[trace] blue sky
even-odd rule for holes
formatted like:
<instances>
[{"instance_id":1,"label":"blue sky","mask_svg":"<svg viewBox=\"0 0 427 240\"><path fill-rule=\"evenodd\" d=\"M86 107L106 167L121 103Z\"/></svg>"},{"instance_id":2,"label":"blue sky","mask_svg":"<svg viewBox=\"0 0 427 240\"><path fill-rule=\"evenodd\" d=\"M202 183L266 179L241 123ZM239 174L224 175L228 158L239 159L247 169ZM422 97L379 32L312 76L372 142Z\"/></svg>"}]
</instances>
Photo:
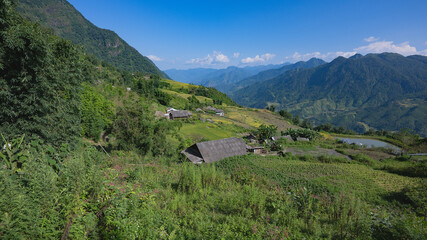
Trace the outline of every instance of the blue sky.
<instances>
[{"instance_id":1,"label":"blue sky","mask_svg":"<svg viewBox=\"0 0 427 240\"><path fill-rule=\"evenodd\" d=\"M99 27L113 30L145 56L149 56L162 70L173 68L184 69L201 67L222 68L233 65L238 66L274 64L307 60L313 56L329 61L338 56L350 56L356 53L395 52L405 55L421 54L427 56L427 0L408 0L404 1L392 0L310 0L287 1L265 0L261 1L249 0L201 0L197 1L189 0L170 1L162 0L69 0L86 18Z\"/></svg>"}]
</instances>

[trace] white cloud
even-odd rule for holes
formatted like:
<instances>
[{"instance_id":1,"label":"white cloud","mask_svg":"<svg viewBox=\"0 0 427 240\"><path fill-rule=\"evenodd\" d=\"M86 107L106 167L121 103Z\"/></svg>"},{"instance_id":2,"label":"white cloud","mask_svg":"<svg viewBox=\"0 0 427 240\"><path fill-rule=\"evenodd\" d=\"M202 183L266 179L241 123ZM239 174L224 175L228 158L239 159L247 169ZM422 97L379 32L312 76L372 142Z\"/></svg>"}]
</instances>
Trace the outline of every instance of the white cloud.
<instances>
[{"instance_id":1,"label":"white cloud","mask_svg":"<svg viewBox=\"0 0 427 240\"><path fill-rule=\"evenodd\" d=\"M369 45L359 47L355 49L354 50L360 53L374 53L391 52L398 53L405 56L411 55L418 54L418 53L415 47L409 45L409 42L404 42L400 44L394 44L393 41L377 41L379 42L375 42L368 44Z\"/></svg>"},{"instance_id":2,"label":"white cloud","mask_svg":"<svg viewBox=\"0 0 427 240\"><path fill-rule=\"evenodd\" d=\"M213 57L208 54L205 58L198 58L192 59L186 62L189 63L193 63L203 65L208 65L212 63L213 61Z\"/></svg>"},{"instance_id":3,"label":"white cloud","mask_svg":"<svg viewBox=\"0 0 427 240\"><path fill-rule=\"evenodd\" d=\"M228 57L220 52L218 52L214 51L214 53L215 61L219 63L228 63L230 61Z\"/></svg>"},{"instance_id":4,"label":"white cloud","mask_svg":"<svg viewBox=\"0 0 427 240\"><path fill-rule=\"evenodd\" d=\"M146 57L153 61L162 61L164 60L159 57L154 55L149 55Z\"/></svg>"},{"instance_id":5,"label":"white cloud","mask_svg":"<svg viewBox=\"0 0 427 240\"><path fill-rule=\"evenodd\" d=\"M254 57L253 58L249 57L245 58L240 61L243 63L247 63L245 64L251 63L264 62L269 60L275 57L275 54L267 53L266 53L262 55L261 56L257 55Z\"/></svg>"},{"instance_id":6,"label":"white cloud","mask_svg":"<svg viewBox=\"0 0 427 240\"><path fill-rule=\"evenodd\" d=\"M245 58L240 61L243 63L251 63L260 62L264 62L265 60L258 55L256 55L256 56L252 58L250 57Z\"/></svg>"},{"instance_id":7,"label":"white cloud","mask_svg":"<svg viewBox=\"0 0 427 240\"><path fill-rule=\"evenodd\" d=\"M265 55L264 53L261 57L267 61L275 57L275 54L266 53Z\"/></svg>"},{"instance_id":8,"label":"white cloud","mask_svg":"<svg viewBox=\"0 0 427 240\"><path fill-rule=\"evenodd\" d=\"M357 53L355 52L330 52L322 54L323 53L317 52L316 52L301 54L297 52L296 52L291 56L285 57L286 60L297 61L306 61L312 58L318 58L322 59L329 60L333 59L339 56L348 57L352 56Z\"/></svg>"},{"instance_id":9,"label":"white cloud","mask_svg":"<svg viewBox=\"0 0 427 240\"><path fill-rule=\"evenodd\" d=\"M240 53L238 52L234 53L233 56L234 58L238 58L240 55ZM427 42L426 41L426 43L427 43Z\"/></svg>"},{"instance_id":10,"label":"white cloud","mask_svg":"<svg viewBox=\"0 0 427 240\"><path fill-rule=\"evenodd\" d=\"M425 45L427 45L427 41L426 40Z\"/></svg>"},{"instance_id":11,"label":"white cloud","mask_svg":"<svg viewBox=\"0 0 427 240\"><path fill-rule=\"evenodd\" d=\"M230 61L228 57L220 52L215 51L214 50L212 55L208 54L206 57L202 58L195 58L188 61L185 62L187 63L204 65L212 65L224 63L228 63Z\"/></svg>"},{"instance_id":12,"label":"white cloud","mask_svg":"<svg viewBox=\"0 0 427 240\"><path fill-rule=\"evenodd\" d=\"M286 60L297 61L306 61L314 57L323 59L328 61L333 59L339 56L342 56L347 58L352 56L358 53L362 54L375 53L391 52L400 54L406 56L418 54L427 56L427 49L425 50L418 51L415 47L410 45L409 42L405 42L395 45L393 41L378 41L378 38L370 37L363 40L370 43L369 44L355 48L351 51L345 52L340 51L324 53L316 52L301 54L296 52L291 56L285 57Z\"/></svg>"},{"instance_id":13,"label":"white cloud","mask_svg":"<svg viewBox=\"0 0 427 240\"><path fill-rule=\"evenodd\" d=\"M366 38L365 37L364 41L369 42L374 42L379 40L380 39L373 36L370 37Z\"/></svg>"}]
</instances>

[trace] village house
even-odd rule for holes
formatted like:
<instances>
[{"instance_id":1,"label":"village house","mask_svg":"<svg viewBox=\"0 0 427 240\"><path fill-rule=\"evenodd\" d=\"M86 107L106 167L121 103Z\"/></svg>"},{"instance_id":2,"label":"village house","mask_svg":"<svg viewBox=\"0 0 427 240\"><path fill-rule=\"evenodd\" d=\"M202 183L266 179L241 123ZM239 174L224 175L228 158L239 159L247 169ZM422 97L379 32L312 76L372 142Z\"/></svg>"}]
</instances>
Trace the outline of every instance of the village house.
<instances>
[{"instance_id":1,"label":"village house","mask_svg":"<svg viewBox=\"0 0 427 240\"><path fill-rule=\"evenodd\" d=\"M225 114L224 115L224 110L215 108L211 106L209 106L205 108L205 110L210 111L216 112L214 113L219 116L224 116Z\"/></svg>"},{"instance_id":2,"label":"village house","mask_svg":"<svg viewBox=\"0 0 427 240\"><path fill-rule=\"evenodd\" d=\"M224 111L221 109L216 109L214 110L216 114L216 115L220 116L224 116Z\"/></svg>"},{"instance_id":3,"label":"village house","mask_svg":"<svg viewBox=\"0 0 427 240\"><path fill-rule=\"evenodd\" d=\"M225 139L197 143L193 145L181 152L183 154L187 157L188 160L195 164L216 162L225 158L230 157L243 155L247 154L246 145L242 139L234 137Z\"/></svg>"},{"instance_id":4,"label":"village house","mask_svg":"<svg viewBox=\"0 0 427 240\"><path fill-rule=\"evenodd\" d=\"M178 111L173 111L169 112L169 119L173 120L177 119L190 118L192 116L191 112L184 110L176 110Z\"/></svg>"}]
</instances>

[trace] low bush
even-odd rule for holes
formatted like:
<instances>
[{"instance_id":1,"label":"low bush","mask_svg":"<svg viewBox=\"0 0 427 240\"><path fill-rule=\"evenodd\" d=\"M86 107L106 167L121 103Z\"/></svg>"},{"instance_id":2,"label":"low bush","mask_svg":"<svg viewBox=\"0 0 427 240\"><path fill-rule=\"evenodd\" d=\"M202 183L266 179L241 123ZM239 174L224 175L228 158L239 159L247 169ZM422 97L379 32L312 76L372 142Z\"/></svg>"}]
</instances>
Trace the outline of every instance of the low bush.
<instances>
[{"instance_id":1,"label":"low bush","mask_svg":"<svg viewBox=\"0 0 427 240\"><path fill-rule=\"evenodd\" d=\"M354 161L356 161L360 163L365 165L372 166L376 165L376 162L370 158L370 157L364 154L358 153L359 154L351 155L350 154L350 158Z\"/></svg>"}]
</instances>

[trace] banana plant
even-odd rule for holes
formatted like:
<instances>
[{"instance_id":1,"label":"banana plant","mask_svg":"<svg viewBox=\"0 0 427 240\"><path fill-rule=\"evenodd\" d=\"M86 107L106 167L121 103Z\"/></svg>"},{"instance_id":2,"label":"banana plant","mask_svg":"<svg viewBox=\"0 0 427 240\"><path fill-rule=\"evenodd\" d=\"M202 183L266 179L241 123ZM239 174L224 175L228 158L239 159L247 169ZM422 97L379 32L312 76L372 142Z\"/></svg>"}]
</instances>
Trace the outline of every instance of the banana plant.
<instances>
[{"instance_id":1,"label":"banana plant","mask_svg":"<svg viewBox=\"0 0 427 240\"><path fill-rule=\"evenodd\" d=\"M23 143L25 135L25 134L20 137L10 140L12 141L7 141L3 134L0 134L5 144L0 152L0 159L5 162L7 169L12 170L12 172L14 172L19 171L22 166L23 163L27 157L26 156L24 152Z\"/></svg>"}]
</instances>

